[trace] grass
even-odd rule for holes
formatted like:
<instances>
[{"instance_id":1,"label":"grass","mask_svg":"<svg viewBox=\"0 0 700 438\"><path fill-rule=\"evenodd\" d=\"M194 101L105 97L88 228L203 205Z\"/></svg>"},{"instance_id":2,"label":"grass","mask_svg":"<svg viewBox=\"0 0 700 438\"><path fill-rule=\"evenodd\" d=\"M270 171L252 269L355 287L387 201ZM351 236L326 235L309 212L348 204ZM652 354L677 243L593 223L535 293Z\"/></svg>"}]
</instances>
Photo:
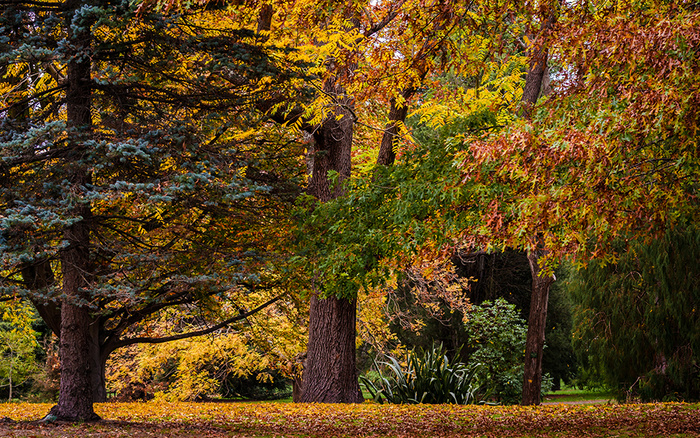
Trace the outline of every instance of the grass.
<instances>
[{"instance_id":1,"label":"grass","mask_svg":"<svg viewBox=\"0 0 700 438\"><path fill-rule=\"evenodd\" d=\"M614 395L611 391L605 390L589 390L570 388L564 388L564 389L547 394L544 398L543 402L562 402L566 403L577 402L589 402L601 400L605 402L613 400L614 402Z\"/></svg>"},{"instance_id":2,"label":"grass","mask_svg":"<svg viewBox=\"0 0 700 438\"><path fill-rule=\"evenodd\" d=\"M428 405L381 405L370 403L350 405L268 403L108 403L96 405L95 410L105 421L85 424L43 424L36 421L48 411L51 405L22 403L0 404L0 436L100 438L105 437L152 437L156 436L205 438L242 437L375 437L394 438L425 437L506 437L523 438L546 437L603 437L614 436L631 438L654 437L690 438L700 436L700 405L675 403L626 405L562 405L531 407Z\"/></svg>"}]
</instances>

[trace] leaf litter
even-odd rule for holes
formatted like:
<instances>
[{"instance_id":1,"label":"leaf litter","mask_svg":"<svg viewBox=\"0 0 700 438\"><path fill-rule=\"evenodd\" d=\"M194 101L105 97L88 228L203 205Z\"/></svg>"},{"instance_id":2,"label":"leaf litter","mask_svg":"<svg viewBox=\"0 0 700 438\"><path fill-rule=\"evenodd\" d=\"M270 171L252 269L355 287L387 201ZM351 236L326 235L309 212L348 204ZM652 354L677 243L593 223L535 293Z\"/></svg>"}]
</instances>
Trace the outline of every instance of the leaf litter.
<instances>
[{"instance_id":1,"label":"leaf litter","mask_svg":"<svg viewBox=\"0 0 700 438\"><path fill-rule=\"evenodd\" d=\"M80 424L59 423L47 424L38 421L52 405L21 403L0 404L0 437L117 437L231 437L528 437L700 437L700 405L677 403L608 405L551 405L535 407L505 406L409 405L380 405L368 403L354 405L262 403L107 403L95 405L96 412L104 419L100 422Z\"/></svg>"}]
</instances>

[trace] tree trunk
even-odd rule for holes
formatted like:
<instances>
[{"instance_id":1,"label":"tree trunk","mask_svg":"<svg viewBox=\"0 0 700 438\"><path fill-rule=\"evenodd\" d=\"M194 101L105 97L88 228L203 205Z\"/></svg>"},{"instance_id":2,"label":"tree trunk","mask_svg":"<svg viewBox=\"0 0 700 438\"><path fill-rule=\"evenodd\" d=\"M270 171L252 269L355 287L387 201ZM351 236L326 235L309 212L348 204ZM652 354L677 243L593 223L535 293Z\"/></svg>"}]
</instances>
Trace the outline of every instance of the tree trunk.
<instances>
[{"instance_id":1,"label":"tree trunk","mask_svg":"<svg viewBox=\"0 0 700 438\"><path fill-rule=\"evenodd\" d=\"M68 229L64 235L70 245L65 251L62 258L63 274L63 291L66 296L61 308L61 333L59 347L61 362L60 387L58 404L52 408L47 418L63 421L95 421L100 419L93 410L93 391L91 379L92 368L91 357L91 327L93 320L90 314L87 297L84 290L88 283L86 277L89 266L89 231L85 222L81 221Z\"/></svg>"},{"instance_id":2,"label":"tree trunk","mask_svg":"<svg viewBox=\"0 0 700 438\"><path fill-rule=\"evenodd\" d=\"M105 372L106 362L108 355L104 355L101 346L99 336L100 325L93 317L90 327L90 333L89 344L90 350L89 354L90 364L90 378L92 390L92 394L93 402L106 402L107 400Z\"/></svg>"},{"instance_id":3,"label":"tree trunk","mask_svg":"<svg viewBox=\"0 0 700 438\"><path fill-rule=\"evenodd\" d=\"M548 49L546 45L536 41L551 31L557 19L557 9L556 4L553 4L551 12L545 20L543 27L539 36L530 35L530 39L536 42L534 46L530 48L529 59L529 68L526 77L526 81L521 99L521 116L527 119L531 119L532 110L538 99L542 94L548 71Z\"/></svg>"},{"instance_id":4,"label":"tree trunk","mask_svg":"<svg viewBox=\"0 0 700 438\"><path fill-rule=\"evenodd\" d=\"M389 121L384 130L377 159L377 165L392 166L396 158L396 153L395 148L397 147L399 139L400 124L405 122L408 111L408 99L412 96L415 91L414 87L409 87L402 92L403 102L397 102L397 98L392 98L390 102Z\"/></svg>"},{"instance_id":5,"label":"tree trunk","mask_svg":"<svg viewBox=\"0 0 700 438\"><path fill-rule=\"evenodd\" d=\"M93 319L90 313L90 298L86 291L90 284L90 238L89 221L91 217L91 206L76 199L72 214L81 220L64 230L64 239L68 244L61 257L63 280L62 289L64 298L61 307L61 319L59 349L61 361L60 388L58 404L51 409L45 420L74 421L95 421L101 418L93 411L93 391L91 375L94 367L91 360ZM80 194L91 180L86 164L81 162L83 154L81 140L88 138L91 131L91 63L88 51L91 42L89 23L81 23L73 26L71 13L66 15L69 31L69 39L73 46L73 57L67 66L66 119L70 140L68 146L67 163L69 180L75 193ZM80 0L70 0L66 5L67 11L75 11L81 4Z\"/></svg>"},{"instance_id":6,"label":"tree trunk","mask_svg":"<svg viewBox=\"0 0 700 438\"><path fill-rule=\"evenodd\" d=\"M544 344L549 289L554 280L554 276L540 277L539 258L536 251L532 251L528 255L532 278L531 302L526 343L522 405L539 405L541 401L542 360ZM548 49L543 40L547 33L551 31L557 19L558 9L558 0L552 0L549 13L537 38L531 38L536 43L530 50L530 63L521 100L521 115L527 119L531 118L533 108L541 94L547 71Z\"/></svg>"},{"instance_id":7,"label":"tree trunk","mask_svg":"<svg viewBox=\"0 0 700 438\"><path fill-rule=\"evenodd\" d=\"M333 297L322 299L313 296L311 300L310 314L315 316L310 320L309 335L309 347L307 355L307 367L304 371L304 382L301 402L340 403L358 403L364 401L359 386L356 365L355 343L356 329L356 299L349 300Z\"/></svg>"},{"instance_id":8,"label":"tree trunk","mask_svg":"<svg viewBox=\"0 0 700 438\"><path fill-rule=\"evenodd\" d=\"M532 290L526 344L522 405L539 405L541 401L541 394L542 362L549 291L554 280L554 276L540 276L541 266L539 266L539 256L534 252L530 252L528 258L532 275Z\"/></svg>"},{"instance_id":9,"label":"tree trunk","mask_svg":"<svg viewBox=\"0 0 700 438\"><path fill-rule=\"evenodd\" d=\"M351 403L363 401L358 381L355 356L356 316L356 298L351 300L333 297L323 298L314 295L311 299L309 318L309 336L306 363L301 384L300 401L305 402L338 403ZM330 78L324 86L324 92L337 96L340 101L335 113L313 132L314 147L313 171L307 192L322 202L326 202L343 194L342 182L351 174L351 152L353 133L352 101L346 97L343 88L335 84L335 78ZM333 186L329 178L330 170L338 173L337 184ZM335 115L343 115L339 120Z\"/></svg>"}]
</instances>

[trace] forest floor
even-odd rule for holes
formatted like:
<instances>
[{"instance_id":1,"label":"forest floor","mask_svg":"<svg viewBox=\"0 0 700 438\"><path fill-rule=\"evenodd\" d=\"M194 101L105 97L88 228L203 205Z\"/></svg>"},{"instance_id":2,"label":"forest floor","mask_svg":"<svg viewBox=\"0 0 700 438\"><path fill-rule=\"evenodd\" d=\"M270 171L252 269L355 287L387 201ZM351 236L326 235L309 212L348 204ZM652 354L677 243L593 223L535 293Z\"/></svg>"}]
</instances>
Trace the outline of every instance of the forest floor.
<instances>
[{"instance_id":1,"label":"forest floor","mask_svg":"<svg viewBox=\"0 0 700 438\"><path fill-rule=\"evenodd\" d=\"M651 404L557 405L526 407L431 405L380 405L369 403L349 405L267 403L146 403L108 403L96 405L96 411L104 420L96 423L74 424L45 424L37 421L51 408L48 404L12 403L0 404L0 437L182 437L192 438L225 437L524 437L678 437L700 437L700 405L676 403Z\"/></svg>"}]
</instances>

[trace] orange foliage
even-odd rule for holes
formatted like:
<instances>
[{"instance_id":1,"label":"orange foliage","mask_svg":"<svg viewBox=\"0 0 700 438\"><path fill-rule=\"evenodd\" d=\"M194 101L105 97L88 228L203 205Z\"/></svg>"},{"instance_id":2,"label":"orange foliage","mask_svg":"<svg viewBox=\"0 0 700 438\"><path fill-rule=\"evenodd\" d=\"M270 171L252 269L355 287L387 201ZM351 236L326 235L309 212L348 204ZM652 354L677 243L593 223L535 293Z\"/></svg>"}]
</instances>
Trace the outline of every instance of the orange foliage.
<instances>
[{"instance_id":1,"label":"orange foliage","mask_svg":"<svg viewBox=\"0 0 700 438\"><path fill-rule=\"evenodd\" d=\"M369 403L349 405L260 403L109 403L96 405L96 411L105 421L97 424L63 425L40 424L30 421L41 417L50 406L46 404L1 404L0 412L0 433L24 436L111 436L227 436L309 436L398 437L451 436L474 437L478 436L521 437L543 436L602 437L621 435L628 437L670 436L678 433L696 437L700 430L700 406L675 403L627 405L555 405L535 407L522 407L438 405L378 405Z\"/></svg>"}]
</instances>

